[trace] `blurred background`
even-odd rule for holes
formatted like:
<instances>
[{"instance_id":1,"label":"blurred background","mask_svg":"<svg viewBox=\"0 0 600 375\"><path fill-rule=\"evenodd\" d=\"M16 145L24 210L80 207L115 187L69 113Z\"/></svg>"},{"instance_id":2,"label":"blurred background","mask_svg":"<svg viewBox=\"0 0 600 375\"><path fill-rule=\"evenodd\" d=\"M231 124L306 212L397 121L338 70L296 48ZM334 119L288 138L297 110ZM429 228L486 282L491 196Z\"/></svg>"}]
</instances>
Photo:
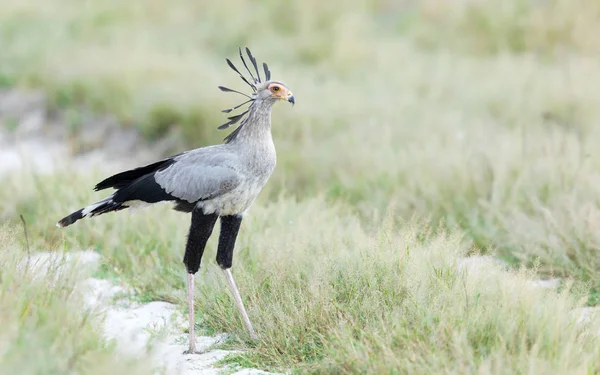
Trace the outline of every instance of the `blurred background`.
<instances>
[{"instance_id":1,"label":"blurred background","mask_svg":"<svg viewBox=\"0 0 600 375\"><path fill-rule=\"evenodd\" d=\"M350 1L339 4L318 1L280 2L235 0L226 3L185 1L25 1L0 3L0 82L5 89L39 88L46 96L46 112L63 112L59 127L66 128L71 153L83 153L99 146L128 155L138 143L100 142L101 128L111 121L90 119L91 115L113 116L120 127L140 132L140 142L156 148L153 158L220 141L227 134L214 129L225 120L220 110L238 103L239 97L217 91L218 84L245 90L245 86L225 64L226 57L236 60L238 46L249 46L260 61L268 62L275 78L288 83L297 98L296 107L280 106L274 110L273 129L279 156L278 167L264 195L273 197L283 191L299 197L318 194L343 203L368 216L391 207L401 217L426 216L436 225L459 226L482 248L492 247L520 261L539 256L554 270L600 281L600 258L596 252L598 243L598 163L600 76L600 3L591 0L574 3L566 0ZM11 118L8 107L2 119L5 132L20 126L18 115Z\"/></svg>"},{"instance_id":2,"label":"blurred background","mask_svg":"<svg viewBox=\"0 0 600 375\"><path fill-rule=\"evenodd\" d=\"M277 105L273 114L273 132L278 154L278 167L257 204L276 202L283 196L303 201L317 198L357 217L363 227L376 230L387 216L398 226L416 217L434 229L458 230L468 242L472 253L492 254L514 266L532 266L541 278L571 278L584 287L586 304L600 304L600 40L600 2L595 0L350 0L345 2L236 0L215 2L183 0L76 1L72 0L0 1L0 99L1 139L0 164L23 167L23 158L56 148L54 168L103 168L106 173L116 172L109 162L128 167L187 149L220 142L228 133L215 130L226 118L220 111L240 102L237 96L219 92L218 84L246 91L247 87L226 65L225 57L236 63L238 47L249 47L260 62L268 62L273 78L285 82L295 94L296 106ZM37 220L36 187L22 188L22 177L11 177L0 188L0 219L18 224L22 212L38 231L37 244L56 246L63 238L46 230ZM77 207L90 194L82 193L69 202L65 197L52 213ZM78 178L62 174L62 183L77 185ZM20 142L29 145L16 156L11 148ZM39 163L53 164L43 152Z\"/></svg>"}]
</instances>

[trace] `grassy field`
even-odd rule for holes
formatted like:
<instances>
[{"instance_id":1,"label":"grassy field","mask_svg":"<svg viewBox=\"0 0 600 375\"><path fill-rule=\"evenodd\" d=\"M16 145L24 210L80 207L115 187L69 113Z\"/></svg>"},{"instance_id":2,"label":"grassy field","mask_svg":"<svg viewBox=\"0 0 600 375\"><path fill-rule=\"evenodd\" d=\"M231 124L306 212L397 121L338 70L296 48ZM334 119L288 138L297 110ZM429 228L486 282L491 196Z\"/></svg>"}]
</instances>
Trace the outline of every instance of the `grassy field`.
<instances>
[{"instance_id":1,"label":"grassy field","mask_svg":"<svg viewBox=\"0 0 600 375\"><path fill-rule=\"evenodd\" d=\"M112 346L106 344L99 333L98 318L94 312L81 310L82 296L74 289L75 284L82 276L75 267L59 267L60 260L51 265L48 272L42 275L35 272L35 268L27 262L25 247L18 240L23 237L22 229L1 225L0 231L0 323L3 328L0 333L0 374L104 374L111 372L122 374L148 374L150 369L141 363L124 360L116 355Z\"/></svg>"},{"instance_id":2,"label":"grassy field","mask_svg":"<svg viewBox=\"0 0 600 375\"><path fill-rule=\"evenodd\" d=\"M259 59L269 62L274 78L287 82L297 98L296 107L277 106L272 120L279 160L277 170L244 224L233 268L261 338L256 347L248 344L212 258L199 275L198 322L200 329L238 333L229 345L252 349L234 361L271 369L291 367L305 373L597 373L599 343L581 334L568 318L568 311L580 301L592 305L600 303L600 194L600 128L600 66L600 3L591 0L505 1L350 1L343 7L316 1L274 3L242 0L210 5L188 1L27 1L0 3L0 82L7 86L43 87L57 108L83 108L117 115L124 126L136 126L151 142L169 132L180 133L181 149L217 142L226 135L214 129L224 120L219 110L236 103L235 98L218 92L216 85L243 87L223 61L236 55L237 47L248 45ZM92 246L105 257L104 276L122 278L136 288L140 299L164 299L181 303L185 277L181 263L188 218L158 207L138 216L111 215L62 231L52 228L55 219L101 196L89 190L103 176L96 172L74 176L64 171L43 178L24 173L12 175L0 189L0 217L16 225L20 213L28 219L34 248L68 249ZM539 277L560 277L573 283L573 290L559 295L524 288L524 273L514 273L504 284L491 283L454 271L458 256L490 252L515 266L526 265Z\"/></svg>"}]
</instances>

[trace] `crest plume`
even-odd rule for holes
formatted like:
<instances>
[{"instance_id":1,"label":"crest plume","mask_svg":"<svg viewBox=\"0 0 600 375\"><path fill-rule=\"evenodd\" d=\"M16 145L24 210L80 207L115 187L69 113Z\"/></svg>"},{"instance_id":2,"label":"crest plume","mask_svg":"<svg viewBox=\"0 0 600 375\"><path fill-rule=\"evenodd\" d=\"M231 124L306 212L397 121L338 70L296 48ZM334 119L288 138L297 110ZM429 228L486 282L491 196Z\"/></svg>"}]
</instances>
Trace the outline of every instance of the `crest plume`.
<instances>
[{"instance_id":1,"label":"crest plume","mask_svg":"<svg viewBox=\"0 0 600 375\"><path fill-rule=\"evenodd\" d=\"M254 83L258 83L260 81L254 77L250 69L249 69L243 56L241 48L239 48L239 55L243 63L243 64L250 75L251 76ZM248 51L248 48L245 49Z\"/></svg>"},{"instance_id":2,"label":"crest plume","mask_svg":"<svg viewBox=\"0 0 600 375\"><path fill-rule=\"evenodd\" d=\"M242 75L231 61L227 58L226 60L230 68L236 72L244 82L248 84L253 90L255 92L256 92L256 88L255 84L251 83Z\"/></svg>"},{"instance_id":3,"label":"crest plume","mask_svg":"<svg viewBox=\"0 0 600 375\"><path fill-rule=\"evenodd\" d=\"M217 87L222 91L236 93L246 97L248 100L231 108L222 110L223 113L229 113L247 104L251 107L255 99L255 94L257 91L257 85L262 83L257 61L247 46L245 50L248 58L254 69L256 77L252 72L245 60L241 47L239 49L239 56L246 70L250 76L251 80L244 76L237 68L230 59L227 58L226 61L229 67L240 76L240 77L253 91L251 95L248 95L242 92L222 86ZM236 124L241 121L241 123L238 127L238 130L244 123L244 116L248 114L249 108L239 114L227 117L228 121L216 129L223 130L231 126ZM271 80L271 73L266 63L263 63L263 68L266 81Z\"/></svg>"},{"instance_id":4,"label":"crest plume","mask_svg":"<svg viewBox=\"0 0 600 375\"><path fill-rule=\"evenodd\" d=\"M246 47L246 51L248 56L254 67L255 71L257 75L257 82L255 83L259 83L261 82L259 70L258 70L256 58L251 54L250 50Z\"/></svg>"}]
</instances>

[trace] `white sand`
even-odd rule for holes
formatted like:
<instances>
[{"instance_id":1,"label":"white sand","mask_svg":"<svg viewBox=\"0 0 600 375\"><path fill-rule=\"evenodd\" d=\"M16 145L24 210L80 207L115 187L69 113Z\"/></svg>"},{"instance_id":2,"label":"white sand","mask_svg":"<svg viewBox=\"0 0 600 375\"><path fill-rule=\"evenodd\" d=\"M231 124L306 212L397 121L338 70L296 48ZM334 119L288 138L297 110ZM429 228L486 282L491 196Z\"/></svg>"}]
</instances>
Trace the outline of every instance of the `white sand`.
<instances>
[{"instance_id":1,"label":"white sand","mask_svg":"<svg viewBox=\"0 0 600 375\"><path fill-rule=\"evenodd\" d=\"M102 279L87 278L77 286L83 295L86 308L92 309L102 321L103 334L108 341L114 341L117 351L126 356L138 357L144 360L152 361L158 370L163 370L170 375L216 375L222 372L223 368L216 367L216 363L235 351L218 350L213 347L227 337L223 334L212 337L197 336L197 348L202 354L183 354L187 347L187 334L183 333L187 326L187 322L175 304L157 301L144 304L134 303L127 299L118 297L130 294L127 289ZM95 270L101 258L99 254L90 250L63 254L48 252L33 253L29 260L30 268L40 275L50 272L58 277L61 273L76 269L80 272L89 274ZM233 374L242 375L270 374L256 369L240 369ZM28 259L23 259L21 264L24 268Z\"/></svg>"}]
</instances>

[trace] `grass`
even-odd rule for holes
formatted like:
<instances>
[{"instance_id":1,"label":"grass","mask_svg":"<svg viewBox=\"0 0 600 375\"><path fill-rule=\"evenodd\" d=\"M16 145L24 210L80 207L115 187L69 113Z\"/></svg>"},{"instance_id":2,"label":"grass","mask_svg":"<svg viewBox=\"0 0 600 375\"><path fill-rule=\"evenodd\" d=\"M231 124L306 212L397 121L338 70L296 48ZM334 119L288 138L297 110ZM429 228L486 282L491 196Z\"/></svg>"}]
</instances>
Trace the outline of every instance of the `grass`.
<instances>
[{"instance_id":1,"label":"grass","mask_svg":"<svg viewBox=\"0 0 600 375\"><path fill-rule=\"evenodd\" d=\"M27 265L26 250L20 240L23 236L18 228L2 225L0 229L0 262L3 266L0 270L0 324L4 327L0 333L0 373L38 374L42 373L61 374L83 373L90 374L104 374L108 371L118 374L147 374L150 369L145 365L119 357L100 334L96 312L81 309L82 297L74 287L76 282L82 277L75 267L60 267L55 263L46 274L41 275Z\"/></svg>"},{"instance_id":2,"label":"grass","mask_svg":"<svg viewBox=\"0 0 600 375\"><path fill-rule=\"evenodd\" d=\"M214 130L224 119L218 110L238 103L216 90L216 85L242 87L223 59L235 57L237 46L248 45L259 59L269 62L274 77L289 83L299 103L293 108L278 105L272 118L278 154L278 168L244 224L233 268L262 339L246 356L231 361L268 368L293 367L299 372L316 373L540 373L595 373L598 350L591 341L575 347L580 330L568 323L567 313L583 289L586 304L597 305L600 280L598 221L600 217L598 108L600 6L593 0L505 1L350 1L343 7L316 1L272 3L246 0L198 5L188 0L171 1L85 2L68 0L28 1L0 3L0 83L6 86L43 88L54 106L76 112L79 108L117 115L123 125L137 127L151 142L170 131L178 132L182 140L177 150L218 142L225 134ZM159 207L133 219L125 215L104 216L60 233L48 224L84 203L100 198L87 190L105 175L98 172L72 175L64 171L40 178L24 172L5 179L0 193L0 217L16 224L22 212L30 224L34 246L42 248L94 246L105 258L104 276L122 278L135 287L141 300L164 299L181 303L184 284L181 261L188 218ZM511 274L506 285L477 285L473 276L458 274L451 266L460 255L491 252L515 266L526 265L540 277L562 277L579 292L559 295L523 289L524 274ZM198 321L208 332L232 331L245 337L208 251L203 272ZM234 346L248 347L246 342L232 342Z\"/></svg>"},{"instance_id":3,"label":"grass","mask_svg":"<svg viewBox=\"0 0 600 375\"><path fill-rule=\"evenodd\" d=\"M259 334L259 343L250 343L214 259L216 242L211 239L197 282L197 324L205 333L230 332L235 334L225 347L250 349L247 353L228 359L227 363L273 370L292 369L298 373L537 373L594 373L600 370L597 360L600 346L595 336L583 333L600 329L594 320L588 326L575 324L574 310L586 300L580 286L569 281L560 293L533 288L528 283L535 271L507 272L494 266L477 273L460 270L459 259L474 251L474 244L463 232L434 230L418 220L398 224L392 215L382 215L377 229L368 229L348 208L317 197L298 200L283 195L274 201L258 204L245 220L238 242L233 270L251 317ZM141 214L104 216L84 222L65 231L48 227L46 218L60 216L71 200L91 200L89 189L79 188L67 192L59 186L68 176L66 171L41 178L36 187L31 175L17 174L9 181L29 188L23 196L43 190L43 195L54 196L54 200L25 199L37 202L31 209L17 203L17 208L31 218L29 229L34 247L59 242L70 248L93 246L103 254L106 269L133 287L142 300L167 300L185 306L185 274L181 261L187 227L186 217L161 206ZM99 178L93 174L79 176L83 186Z\"/></svg>"}]
</instances>

